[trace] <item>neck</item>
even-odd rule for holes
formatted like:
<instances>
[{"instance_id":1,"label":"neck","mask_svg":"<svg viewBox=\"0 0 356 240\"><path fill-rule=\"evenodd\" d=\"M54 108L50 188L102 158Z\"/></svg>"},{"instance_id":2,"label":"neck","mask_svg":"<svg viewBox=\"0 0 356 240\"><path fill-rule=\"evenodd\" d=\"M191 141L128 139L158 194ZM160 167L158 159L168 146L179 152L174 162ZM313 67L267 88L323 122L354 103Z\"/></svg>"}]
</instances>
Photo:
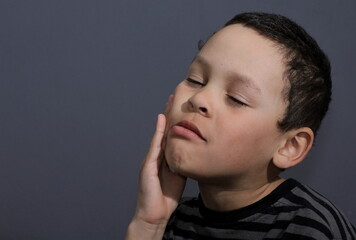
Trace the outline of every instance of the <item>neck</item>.
<instances>
[{"instance_id":1,"label":"neck","mask_svg":"<svg viewBox=\"0 0 356 240\"><path fill-rule=\"evenodd\" d=\"M222 211L226 211L239 209L247 206L256 202L260 200L269 194L285 180L277 176L276 178L259 182L255 182L247 184L233 184L228 187L215 184L203 183L199 182L199 187L201 196L205 206L211 210Z\"/></svg>"}]
</instances>

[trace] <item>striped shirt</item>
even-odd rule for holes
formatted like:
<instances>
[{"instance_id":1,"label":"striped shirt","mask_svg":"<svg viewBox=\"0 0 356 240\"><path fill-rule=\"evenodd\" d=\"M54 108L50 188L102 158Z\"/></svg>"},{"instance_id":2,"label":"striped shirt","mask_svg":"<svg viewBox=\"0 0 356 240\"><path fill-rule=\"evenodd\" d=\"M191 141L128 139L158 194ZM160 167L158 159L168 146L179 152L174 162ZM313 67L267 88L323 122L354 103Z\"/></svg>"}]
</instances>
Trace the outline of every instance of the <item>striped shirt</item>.
<instances>
[{"instance_id":1,"label":"striped shirt","mask_svg":"<svg viewBox=\"0 0 356 240\"><path fill-rule=\"evenodd\" d=\"M313 239L317 240L332 239L356 239L355 228L336 207L320 194L292 179L288 179L281 184L270 194L259 201L246 207L236 210L224 212L213 211L205 207L200 197L194 198L183 198L176 210L172 215L165 232L163 239L167 240L198 239L210 240L221 239L227 240L232 239L246 239L251 240L266 239L286 239L290 240L299 239Z\"/></svg>"}]
</instances>

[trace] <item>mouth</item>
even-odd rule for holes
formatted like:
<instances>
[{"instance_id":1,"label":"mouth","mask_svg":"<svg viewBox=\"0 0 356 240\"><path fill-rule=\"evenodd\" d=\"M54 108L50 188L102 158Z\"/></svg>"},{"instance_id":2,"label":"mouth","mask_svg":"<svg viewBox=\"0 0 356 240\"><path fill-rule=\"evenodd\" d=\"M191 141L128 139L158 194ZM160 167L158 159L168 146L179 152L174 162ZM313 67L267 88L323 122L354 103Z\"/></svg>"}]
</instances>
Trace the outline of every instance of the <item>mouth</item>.
<instances>
[{"instance_id":1,"label":"mouth","mask_svg":"<svg viewBox=\"0 0 356 240\"><path fill-rule=\"evenodd\" d=\"M178 135L188 138L197 138L204 141L207 141L203 136L200 131L198 127L193 123L185 120L178 123L172 127L173 132Z\"/></svg>"}]
</instances>

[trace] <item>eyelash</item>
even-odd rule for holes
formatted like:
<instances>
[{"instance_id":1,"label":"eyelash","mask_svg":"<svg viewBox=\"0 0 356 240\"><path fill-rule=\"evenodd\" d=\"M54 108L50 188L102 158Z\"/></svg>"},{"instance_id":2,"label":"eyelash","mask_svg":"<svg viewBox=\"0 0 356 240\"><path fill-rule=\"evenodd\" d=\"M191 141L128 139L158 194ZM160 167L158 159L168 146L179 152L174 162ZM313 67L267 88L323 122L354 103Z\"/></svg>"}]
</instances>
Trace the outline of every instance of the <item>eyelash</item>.
<instances>
[{"instance_id":1,"label":"eyelash","mask_svg":"<svg viewBox=\"0 0 356 240\"><path fill-rule=\"evenodd\" d=\"M248 105L243 102L231 96L226 94L227 98L233 102L235 104L242 106L246 106ZM188 78L186 79L189 83L197 85L202 86L202 87L206 85L206 84L199 81L195 80L191 78Z\"/></svg>"},{"instance_id":2,"label":"eyelash","mask_svg":"<svg viewBox=\"0 0 356 240\"><path fill-rule=\"evenodd\" d=\"M186 80L190 83L202 86L205 86L207 84L198 81L191 78L187 78Z\"/></svg>"},{"instance_id":3,"label":"eyelash","mask_svg":"<svg viewBox=\"0 0 356 240\"><path fill-rule=\"evenodd\" d=\"M226 95L228 98L236 104L243 106L247 106L247 104L229 95Z\"/></svg>"}]
</instances>

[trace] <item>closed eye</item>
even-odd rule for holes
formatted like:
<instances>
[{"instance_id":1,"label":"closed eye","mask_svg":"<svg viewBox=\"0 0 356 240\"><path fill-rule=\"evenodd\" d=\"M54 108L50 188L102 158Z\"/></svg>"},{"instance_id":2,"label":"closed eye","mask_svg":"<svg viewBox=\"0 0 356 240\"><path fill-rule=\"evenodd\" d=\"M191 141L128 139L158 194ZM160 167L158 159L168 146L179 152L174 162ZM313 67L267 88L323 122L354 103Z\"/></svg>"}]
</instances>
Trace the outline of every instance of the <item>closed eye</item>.
<instances>
[{"instance_id":1,"label":"closed eye","mask_svg":"<svg viewBox=\"0 0 356 240\"><path fill-rule=\"evenodd\" d=\"M188 78L185 80L192 84L203 86L205 86L205 83L201 82L197 80L195 80L191 78Z\"/></svg>"},{"instance_id":2,"label":"closed eye","mask_svg":"<svg viewBox=\"0 0 356 240\"><path fill-rule=\"evenodd\" d=\"M232 101L233 103L243 106L247 106L247 104L241 101L240 100L229 95L227 95L228 99Z\"/></svg>"}]
</instances>

